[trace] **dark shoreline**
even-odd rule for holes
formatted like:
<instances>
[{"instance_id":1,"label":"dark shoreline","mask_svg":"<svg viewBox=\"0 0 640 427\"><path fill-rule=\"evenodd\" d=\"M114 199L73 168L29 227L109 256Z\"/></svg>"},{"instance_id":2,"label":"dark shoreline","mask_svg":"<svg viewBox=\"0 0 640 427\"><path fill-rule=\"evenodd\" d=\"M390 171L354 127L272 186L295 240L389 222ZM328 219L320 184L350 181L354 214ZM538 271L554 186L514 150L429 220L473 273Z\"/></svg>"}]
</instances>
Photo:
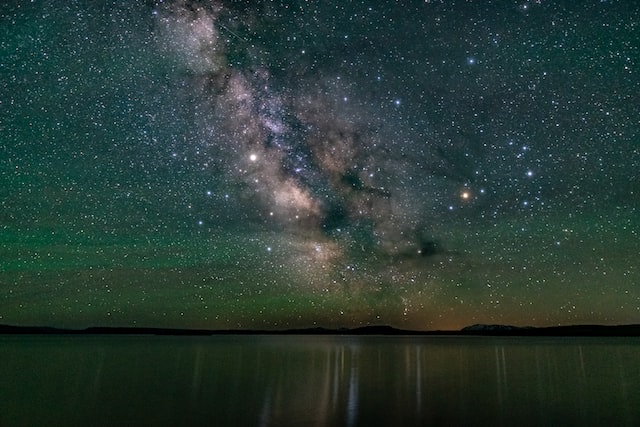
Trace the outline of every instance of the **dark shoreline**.
<instances>
[{"instance_id":1,"label":"dark shoreline","mask_svg":"<svg viewBox=\"0 0 640 427\"><path fill-rule=\"evenodd\" d=\"M350 329L346 328L333 329L319 328L275 330L218 330L157 328L145 327L91 327L83 329L71 329L31 326L0 325L0 334L9 335L148 335L171 336L206 336L229 335L348 335L363 336L372 335L395 336L489 336L554 337L635 337L640 336L640 324L610 326L602 325L576 325L545 327L518 327L506 325L475 325L456 330L419 331L398 329L390 326L368 326Z\"/></svg>"}]
</instances>

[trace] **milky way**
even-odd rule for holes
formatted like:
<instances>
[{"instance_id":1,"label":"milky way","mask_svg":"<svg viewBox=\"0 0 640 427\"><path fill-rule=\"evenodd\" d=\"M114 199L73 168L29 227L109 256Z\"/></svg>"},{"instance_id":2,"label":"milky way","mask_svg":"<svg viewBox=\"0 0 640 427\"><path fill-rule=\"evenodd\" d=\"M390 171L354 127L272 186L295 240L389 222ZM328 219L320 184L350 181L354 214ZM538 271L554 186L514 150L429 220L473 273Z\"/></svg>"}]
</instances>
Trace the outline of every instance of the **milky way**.
<instances>
[{"instance_id":1,"label":"milky way","mask_svg":"<svg viewBox=\"0 0 640 427\"><path fill-rule=\"evenodd\" d=\"M284 2L189 1L105 2L101 8L83 0L63 7L45 1L3 7L0 109L1 151L0 168L1 237L0 322L26 324L276 328L313 325L348 326L383 323L422 329L495 322L533 325L586 322L617 323L637 321L640 311L637 216L639 151L637 7L611 2L514 2L473 5L462 2L412 2L406 5L373 5L366 2Z\"/></svg>"},{"instance_id":2,"label":"milky way","mask_svg":"<svg viewBox=\"0 0 640 427\"><path fill-rule=\"evenodd\" d=\"M415 160L395 155L399 141L379 128L385 127L384 118L373 118L360 108L333 102L332 98L341 90L343 104L347 103L350 91L342 88L356 85L339 75L324 77L322 82L302 81L293 86L271 76L269 68L258 59L251 59L238 71L227 60L229 44L240 44L235 50L256 49L240 33L247 31L241 26L232 30L221 22L224 9L220 4L204 5L187 3L161 8L157 11L161 40L185 67L201 94L204 109L216 118L210 132L218 135L214 144L224 144L225 155L232 159L227 172L235 179L242 180L247 186L246 198L256 200L253 208L265 217L265 221L285 231L305 234L306 238L343 242L349 234L358 233L366 238L357 242L364 251L380 250L392 254L403 253L427 254L421 251L422 230L437 214L428 210L429 201L437 196L438 187L410 201L405 182L398 177L401 171L421 174L429 179L439 170L416 170ZM432 162L453 169L446 159L424 143ZM293 57L287 66L295 70L296 64ZM204 126L209 126L207 114L204 114ZM297 77L286 74L287 80Z\"/></svg>"}]
</instances>

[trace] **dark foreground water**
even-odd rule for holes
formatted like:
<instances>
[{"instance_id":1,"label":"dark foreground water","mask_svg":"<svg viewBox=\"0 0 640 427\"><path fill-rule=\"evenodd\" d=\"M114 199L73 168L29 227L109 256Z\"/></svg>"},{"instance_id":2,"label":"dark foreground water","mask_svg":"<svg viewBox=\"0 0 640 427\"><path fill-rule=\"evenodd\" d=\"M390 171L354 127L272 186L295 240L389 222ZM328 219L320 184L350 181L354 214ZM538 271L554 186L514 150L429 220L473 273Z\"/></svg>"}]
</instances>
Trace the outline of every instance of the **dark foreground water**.
<instances>
[{"instance_id":1,"label":"dark foreground water","mask_svg":"<svg viewBox=\"0 0 640 427\"><path fill-rule=\"evenodd\" d=\"M273 336L164 337L125 336L0 336L0 426L176 426L199 425L226 426L308 426L547 425L640 426L640 338L548 338Z\"/></svg>"}]
</instances>

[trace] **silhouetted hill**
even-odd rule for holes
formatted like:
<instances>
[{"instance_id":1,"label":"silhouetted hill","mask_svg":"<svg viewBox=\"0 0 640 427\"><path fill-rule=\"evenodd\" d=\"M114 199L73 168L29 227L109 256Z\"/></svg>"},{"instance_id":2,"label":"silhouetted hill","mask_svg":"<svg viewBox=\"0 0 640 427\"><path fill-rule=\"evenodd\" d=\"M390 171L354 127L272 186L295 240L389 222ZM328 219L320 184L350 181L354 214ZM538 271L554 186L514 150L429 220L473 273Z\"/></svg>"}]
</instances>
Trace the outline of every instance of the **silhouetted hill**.
<instances>
[{"instance_id":1,"label":"silhouetted hill","mask_svg":"<svg viewBox=\"0 0 640 427\"><path fill-rule=\"evenodd\" d=\"M385 325L374 325L355 328L326 329L321 327L301 329L275 330L248 330L244 329L234 330L177 329L165 328L129 327L91 327L84 329L67 329L47 327L0 325L0 334L23 335L27 334L60 335L161 335L184 336L237 335L371 335L398 336L402 335L429 336L441 336L445 335L460 336L605 336L640 336L640 324L608 326L604 325L576 325L545 327L521 327L509 325L483 324L475 324L456 331L420 331L399 329Z\"/></svg>"},{"instance_id":2,"label":"silhouetted hill","mask_svg":"<svg viewBox=\"0 0 640 427\"><path fill-rule=\"evenodd\" d=\"M521 327L509 325L491 324L473 324L475 325L468 326L461 329L461 332L506 332L527 330L534 329L531 327Z\"/></svg>"},{"instance_id":3,"label":"silhouetted hill","mask_svg":"<svg viewBox=\"0 0 640 427\"><path fill-rule=\"evenodd\" d=\"M608 325L573 325L546 327L520 327L509 325L496 325L476 324L464 328L460 331L462 335L510 336L640 336L640 324L606 326Z\"/></svg>"}]
</instances>

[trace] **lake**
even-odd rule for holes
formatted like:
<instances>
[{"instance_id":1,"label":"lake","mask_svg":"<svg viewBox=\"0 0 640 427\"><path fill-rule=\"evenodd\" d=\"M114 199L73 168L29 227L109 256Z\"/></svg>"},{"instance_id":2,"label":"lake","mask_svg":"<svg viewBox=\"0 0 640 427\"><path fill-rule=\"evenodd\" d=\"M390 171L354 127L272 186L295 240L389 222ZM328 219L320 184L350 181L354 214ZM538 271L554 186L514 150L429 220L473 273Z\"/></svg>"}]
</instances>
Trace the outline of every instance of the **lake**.
<instances>
[{"instance_id":1,"label":"lake","mask_svg":"<svg viewBox=\"0 0 640 427\"><path fill-rule=\"evenodd\" d=\"M270 336L266 335L191 337L145 336L0 336L0 426L176 426L199 425L226 426L350 426L515 425L640 426L640 338L593 338L357 336Z\"/></svg>"}]
</instances>

